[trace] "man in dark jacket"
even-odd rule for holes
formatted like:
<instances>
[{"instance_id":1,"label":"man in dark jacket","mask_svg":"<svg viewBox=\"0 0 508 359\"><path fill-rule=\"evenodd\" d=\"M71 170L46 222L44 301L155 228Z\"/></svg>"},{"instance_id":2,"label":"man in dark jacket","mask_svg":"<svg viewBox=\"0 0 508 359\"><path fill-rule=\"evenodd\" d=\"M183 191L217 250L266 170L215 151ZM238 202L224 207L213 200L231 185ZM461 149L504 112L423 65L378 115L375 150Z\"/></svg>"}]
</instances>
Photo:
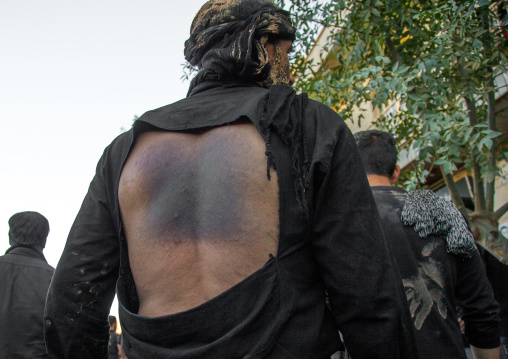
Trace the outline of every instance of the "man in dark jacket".
<instances>
[{"instance_id":1,"label":"man in dark jacket","mask_svg":"<svg viewBox=\"0 0 508 359\"><path fill-rule=\"evenodd\" d=\"M0 358L13 359L36 358L49 358L44 345L43 324L43 315L46 295L54 270L47 262L43 253L49 231L49 224L47 218L36 212L22 212L14 215L9 219L9 242L11 246L4 255L0 257Z\"/></svg>"},{"instance_id":2,"label":"man in dark jacket","mask_svg":"<svg viewBox=\"0 0 508 359\"><path fill-rule=\"evenodd\" d=\"M392 185L397 181L400 171L397 161L397 151L394 139L389 133L374 130L355 133L355 138L382 221L389 248L398 265L413 320L420 359L431 359L466 358L463 346L456 308L459 303L463 311L462 318L466 324L465 330L476 359L499 359L499 308L485 273L485 269L465 219L451 202L439 197L432 192L423 190L408 192Z\"/></svg>"},{"instance_id":3,"label":"man in dark jacket","mask_svg":"<svg viewBox=\"0 0 508 359\"><path fill-rule=\"evenodd\" d=\"M117 320L115 316L110 315L108 319L110 327L110 336L108 345L108 349L109 359L122 359L126 358L123 351L122 344L122 336L116 333L117 327Z\"/></svg>"},{"instance_id":4,"label":"man in dark jacket","mask_svg":"<svg viewBox=\"0 0 508 359\"><path fill-rule=\"evenodd\" d=\"M414 358L404 319L402 288L390 262L376 209L351 133L336 112L293 91L288 58L295 32L288 13L276 7L271 0L211 0L204 5L195 18L185 48L186 59L199 69L185 100L145 113L128 133L121 135L106 149L68 239L49 291L46 309L46 341L51 354L57 357L104 357L107 347L107 318L116 282L125 354L129 358L171 358L188 359L211 358L328 358L339 349L339 328L354 358ZM325 289L328 293L331 312L325 303Z\"/></svg>"}]
</instances>

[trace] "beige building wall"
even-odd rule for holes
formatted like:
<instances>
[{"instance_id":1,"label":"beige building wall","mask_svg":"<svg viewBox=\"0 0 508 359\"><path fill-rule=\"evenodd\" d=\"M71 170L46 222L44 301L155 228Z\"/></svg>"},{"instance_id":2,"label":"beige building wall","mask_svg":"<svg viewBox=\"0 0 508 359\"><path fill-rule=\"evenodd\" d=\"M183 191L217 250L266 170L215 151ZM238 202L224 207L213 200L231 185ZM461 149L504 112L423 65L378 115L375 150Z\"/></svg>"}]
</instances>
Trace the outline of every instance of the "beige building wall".
<instances>
[{"instance_id":1,"label":"beige building wall","mask_svg":"<svg viewBox=\"0 0 508 359\"><path fill-rule=\"evenodd\" d=\"M508 201L508 163L504 160L499 163L500 168L501 176L496 178L495 195L495 203L496 209L500 207ZM499 219L500 229L506 226L508 230L508 213Z\"/></svg>"}]
</instances>

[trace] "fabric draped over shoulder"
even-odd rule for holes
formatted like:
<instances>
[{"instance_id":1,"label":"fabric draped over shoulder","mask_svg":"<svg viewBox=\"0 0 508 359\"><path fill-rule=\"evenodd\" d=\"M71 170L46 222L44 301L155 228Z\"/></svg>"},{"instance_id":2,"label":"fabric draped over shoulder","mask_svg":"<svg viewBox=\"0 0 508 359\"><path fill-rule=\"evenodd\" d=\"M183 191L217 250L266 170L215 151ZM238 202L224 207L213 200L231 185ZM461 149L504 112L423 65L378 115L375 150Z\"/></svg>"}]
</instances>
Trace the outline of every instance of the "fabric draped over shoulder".
<instances>
[{"instance_id":1,"label":"fabric draped over shoulder","mask_svg":"<svg viewBox=\"0 0 508 359\"><path fill-rule=\"evenodd\" d=\"M432 233L446 239L447 247L447 252L470 258L472 253L476 250L475 242L473 237L464 218L457 208L450 202L438 196L430 190L416 190L408 193L401 215L401 219L405 225L412 225L421 238L425 238Z\"/></svg>"},{"instance_id":2,"label":"fabric draped over shoulder","mask_svg":"<svg viewBox=\"0 0 508 359\"><path fill-rule=\"evenodd\" d=\"M198 84L206 80L237 81L251 83L258 83L269 77L270 67L267 54L259 38L265 35L274 35L281 39L294 40L296 31L291 22L288 12L278 9L270 0L233 0L225 1L211 0L203 6L193 21L190 37L185 43L184 56L190 64L198 67L199 73L192 81L189 92Z\"/></svg>"},{"instance_id":3,"label":"fabric draped over shoulder","mask_svg":"<svg viewBox=\"0 0 508 359\"><path fill-rule=\"evenodd\" d=\"M266 140L267 170L268 177L270 180L270 166L276 166L271 149L271 133L274 131L279 135L284 144L288 145L291 152L292 170L295 175L294 186L298 203L303 213L308 217L308 208L305 196L305 192L309 185L309 157L304 125L304 115L308 100L307 94L296 95L295 91L290 87L286 85L273 85L267 94L264 99L264 104L262 118L260 122L261 128Z\"/></svg>"}]
</instances>

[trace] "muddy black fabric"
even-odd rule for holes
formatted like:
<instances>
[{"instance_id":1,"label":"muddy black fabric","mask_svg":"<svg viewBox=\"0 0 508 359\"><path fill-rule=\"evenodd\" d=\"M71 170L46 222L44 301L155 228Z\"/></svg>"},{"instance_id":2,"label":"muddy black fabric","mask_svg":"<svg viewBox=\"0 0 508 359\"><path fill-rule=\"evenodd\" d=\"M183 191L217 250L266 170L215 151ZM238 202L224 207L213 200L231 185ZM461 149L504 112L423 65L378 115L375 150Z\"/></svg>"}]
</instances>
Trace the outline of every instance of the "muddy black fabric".
<instances>
[{"instance_id":1,"label":"muddy black fabric","mask_svg":"<svg viewBox=\"0 0 508 359\"><path fill-rule=\"evenodd\" d=\"M222 0L218 1L213 0L206 3L199 12L193 22L189 39L185 43L184 56L190 64L198 67L200 73L191 81L190 92L197 85L210 80L229 81L238 81L244 83L260 83L269 76L270 68L267 54L259 40L263 35L274 36L280 39L294 40L296 29L292 26L289 13L276 7L270 0Z\"/></svg>"},{"instance_id":2,"label":"muddy black fabric","mask_svg":"<svg viewBox=\"0 0 508 359\"><path fill-rule=\"evenodd\" d=\"M371 188L379 210L388 244L397 263L404 286L414 325L420 358L424 359L451 358L466 358L461 337L456 308L460 306L462 310L462 318L466 323L466 334L471 344L479 348L494 348L499 346L499 308L487 279L484 267L478 251L471 252L471 258L466 258L447 252L446 240L433 234L422 239L412 226L404 226L401 219L401 214L406 200L407 192L397 187L376 186Z\"/></svg>"},{"instance_id":3,"label":"muddy black fabric","mask_svg":"<svg viewBox=\"0 0 508 359\"><path fill-rule=\"evenodd\" d=\"M45 315L46 341L51 354L60 358L101 358L107 356L108 327L107 320L116 282L120 306L119 311L126 355L131 359L164 357L177 358L329 358L339 347L338 328L354 358L415 358L411 344L401 322L401 309L405 304L398 299L399 280L395 278L374 201L351 133L337 114L325 106L310 100L302 110L308 159L308 187L305 191L308 215L306 220L298 203L291 148L273 126L270 147L278 177L280 218L278 254L256 272L222 294L188 311L158 318L145 318L137 315L139 304L129 265L128 251L119 214L118 185L122 168L137 136L144 131L155 130L185 131L227 125L239 119L250 119L266 141L261 119L269 97L278 93L256 86L210 83L204 83L194 89L190 97L170 105L145 113L135 124L133 129L121 135L108 146L98 164L95 176L72 228L49 291ZM325 288L329 292L330 311L325 302ZM299 96L292 103L303 103Z\"/></svg>"},{"instance_id":4,"label":"muddy black fabric","mask_svg":"<svg viewBox=\"0 0 508 359\"><path fill-rule=\"evenodd\" d=\"M0 358L13 359L38 358L49 358L44 344L43 317L46 295L54 270L47 262L42 252L38 249L22 246L10 248L0 259Z\"/></svg>"}]
</instances>

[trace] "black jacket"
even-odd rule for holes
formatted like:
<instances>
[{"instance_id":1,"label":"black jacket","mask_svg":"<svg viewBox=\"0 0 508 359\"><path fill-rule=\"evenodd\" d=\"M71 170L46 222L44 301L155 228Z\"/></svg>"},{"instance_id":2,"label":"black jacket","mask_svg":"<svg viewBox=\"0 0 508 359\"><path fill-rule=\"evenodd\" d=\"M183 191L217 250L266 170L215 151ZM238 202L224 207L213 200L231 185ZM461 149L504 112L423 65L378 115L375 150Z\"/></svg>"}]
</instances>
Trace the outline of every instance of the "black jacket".
<instances>
[{"instance_id":1,"label":"black jacket","mask_svg":"<svg viewBox=\"0 0 508 359\"><path fill-rule=\"evenodd\" d=\"M54 270L46 261L43 254L38 250L27 247L11 247L0 259L0 358L13 359L38 358L49 358L44 345L43 324L43 317L46 295Z\"/></svg>"}]
</instances>

